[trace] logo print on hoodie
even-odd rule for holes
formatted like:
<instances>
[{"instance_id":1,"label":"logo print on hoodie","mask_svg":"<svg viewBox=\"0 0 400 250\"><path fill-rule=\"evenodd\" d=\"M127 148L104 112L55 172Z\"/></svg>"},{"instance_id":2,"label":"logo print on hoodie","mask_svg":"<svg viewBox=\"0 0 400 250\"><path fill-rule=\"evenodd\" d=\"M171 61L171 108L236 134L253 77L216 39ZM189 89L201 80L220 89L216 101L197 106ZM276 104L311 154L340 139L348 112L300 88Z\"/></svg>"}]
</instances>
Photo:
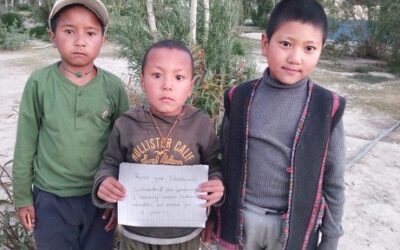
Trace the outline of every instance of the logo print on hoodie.
<instances>
[{"instance_id":1,"label":"logo print on hoodie","mask_svg":"<svg viewBox=\"0 0 400 250\"><path fill-rule=\"evenodd\" d=\"M157 137L144 140L133 147L132 152L132 159L136 162L144 164L158 164L179 165L183 165L195 157L192 150L186 144L179 140L175 141L171 138L164 138Z\"/></svg>"}]
</instances>

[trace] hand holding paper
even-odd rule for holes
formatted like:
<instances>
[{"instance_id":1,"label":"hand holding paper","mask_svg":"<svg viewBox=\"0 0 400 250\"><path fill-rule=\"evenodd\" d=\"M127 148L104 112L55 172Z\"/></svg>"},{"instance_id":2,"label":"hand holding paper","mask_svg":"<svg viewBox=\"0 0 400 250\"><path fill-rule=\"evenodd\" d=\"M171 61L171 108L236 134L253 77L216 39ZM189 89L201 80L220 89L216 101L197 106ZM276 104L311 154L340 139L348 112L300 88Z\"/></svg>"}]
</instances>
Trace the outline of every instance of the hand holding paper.
<instances>
[{"instance_id":1,"label":"hand holding paper","mask_svg":"<svg viewBox=\"0 0 400 250\"><path fill-rule=\"evenodd\" d=\"M149 165L130 163L120 163L119 181L127 188L126 198L118 202L118 223L123 225L153 227L204 227L206 219L206 209L204 206L205 201L198 198L199 186L201 183L206 184L203 190L214 190L219 186L218 182L212 181L207 181L208 177L208 165L185 165L181 166L161 165Z\"/></svg>"},{"instance_id":2,"label":"hand holding paper","mask_svg":"<svg viewBox=\"0 0 400 250\"><path fill-rule=\"evenodd\" d=\"M123 185L113 177L109 176L102 181L97 192L97 196L106 202L115 203L122 200L125 196L126 191Z\"/></svg>"},{"instance_id":3,"label":"hand holding paper","mask_svg":"<svg viewBox=\"0 0 400 250\"><path fill-rule=\"evenodd\" d=\"M224 187L222 182L220 179L210 180L199 185L199 192L203 192L207 194L202 194L198 196L200 199L204 199L208 202L201 206L206 207L210 207L221 199L224 193Z\"/></svg>"}]
</instances>

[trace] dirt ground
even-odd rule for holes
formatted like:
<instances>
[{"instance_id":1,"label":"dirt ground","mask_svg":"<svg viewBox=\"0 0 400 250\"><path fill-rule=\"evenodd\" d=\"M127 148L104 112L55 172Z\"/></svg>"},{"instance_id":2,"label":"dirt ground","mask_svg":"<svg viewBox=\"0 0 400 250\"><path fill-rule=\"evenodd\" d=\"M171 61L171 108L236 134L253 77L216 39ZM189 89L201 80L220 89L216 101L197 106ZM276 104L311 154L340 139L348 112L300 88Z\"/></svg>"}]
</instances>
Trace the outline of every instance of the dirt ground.
<instances>
[{"instance_id":1,"label":"dirt ground","mask_svg":"<svg viewBox=\"0 0 400 250\"><path fill-rule=\"evenodd\" d=\"M400 128L396 128L373 147L358 161L347 168L345 179L346 183L346 199L345 212L343 224L345 233L340 242L339 249L344 250L362 250L366 249L381 250L395 250L400 248ZM322 60L312 77L318 83L346 97L348 101L344 116L347 158L349 162L371 143L376 138L400 120L400 78L380 71L381 62L366 60L346 59L348 60ZM52 63L58 60L56 51L51 47L36 49L29 47L16 51L0 51L0 164L2 165L13 158L13 152L16 133L17 115L18 106L26 80L33 70ZM96 60L96 64L127 80L127 64L125 60L115 58L114 47L109 44L104 47L100 57ZM260 70L266 65L262 57L255 51L252 55ZM33 44L29 46L39 46L43 43ZM368 68L367 72L359 68Z\"/></svg>"}]
</instances>

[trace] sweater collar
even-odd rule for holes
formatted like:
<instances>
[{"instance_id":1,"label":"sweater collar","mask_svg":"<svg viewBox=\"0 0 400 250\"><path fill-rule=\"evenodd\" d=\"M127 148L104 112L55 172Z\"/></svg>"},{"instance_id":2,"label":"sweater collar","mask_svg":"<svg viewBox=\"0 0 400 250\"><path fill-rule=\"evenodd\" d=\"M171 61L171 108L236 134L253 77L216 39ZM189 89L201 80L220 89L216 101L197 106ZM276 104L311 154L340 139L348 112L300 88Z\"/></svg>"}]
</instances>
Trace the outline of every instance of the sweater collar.
<instances>
[{"instance_id":1,"label":"sweater collar","mask_svg":"<svg viewBox=\"0 0 400 250\"><path fill-rule=\"evenodd\" d=\"M309 78L307 77L293 84L284 84L279 81L278 80L271 77L269 68L267 68L264 72L262 80L263 84L265 84L271 87L276 88L283 89L287 89L296 88L300 86L303 86L308 82Z\"/></svg>"}]
</instances>

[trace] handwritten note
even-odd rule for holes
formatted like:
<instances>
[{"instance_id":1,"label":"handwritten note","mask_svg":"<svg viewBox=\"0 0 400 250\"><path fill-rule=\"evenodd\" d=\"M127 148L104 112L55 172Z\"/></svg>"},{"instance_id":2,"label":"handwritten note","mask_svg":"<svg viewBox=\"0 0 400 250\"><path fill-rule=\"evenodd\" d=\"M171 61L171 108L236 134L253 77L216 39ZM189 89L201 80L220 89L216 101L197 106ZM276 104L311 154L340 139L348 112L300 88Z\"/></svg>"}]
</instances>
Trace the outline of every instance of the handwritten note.
<instances>
[{"instance_id":1,"label":"handwritten note","mask_svg":"<svg viewBox=\"0 0 400 250\"><path fill-rule=\"evenodd\" d=\"M206 202L198 198L198 188L199 184L208 180L208 165L186 165L182 166L162 165L152 165L129 163L120 163L119 181L123 184L127 191L126 198L122 201L118 202L118 223L124 225L148 227L204 227L206 219L206 209L200 206Z\"/></svg>"}]
</instances>

